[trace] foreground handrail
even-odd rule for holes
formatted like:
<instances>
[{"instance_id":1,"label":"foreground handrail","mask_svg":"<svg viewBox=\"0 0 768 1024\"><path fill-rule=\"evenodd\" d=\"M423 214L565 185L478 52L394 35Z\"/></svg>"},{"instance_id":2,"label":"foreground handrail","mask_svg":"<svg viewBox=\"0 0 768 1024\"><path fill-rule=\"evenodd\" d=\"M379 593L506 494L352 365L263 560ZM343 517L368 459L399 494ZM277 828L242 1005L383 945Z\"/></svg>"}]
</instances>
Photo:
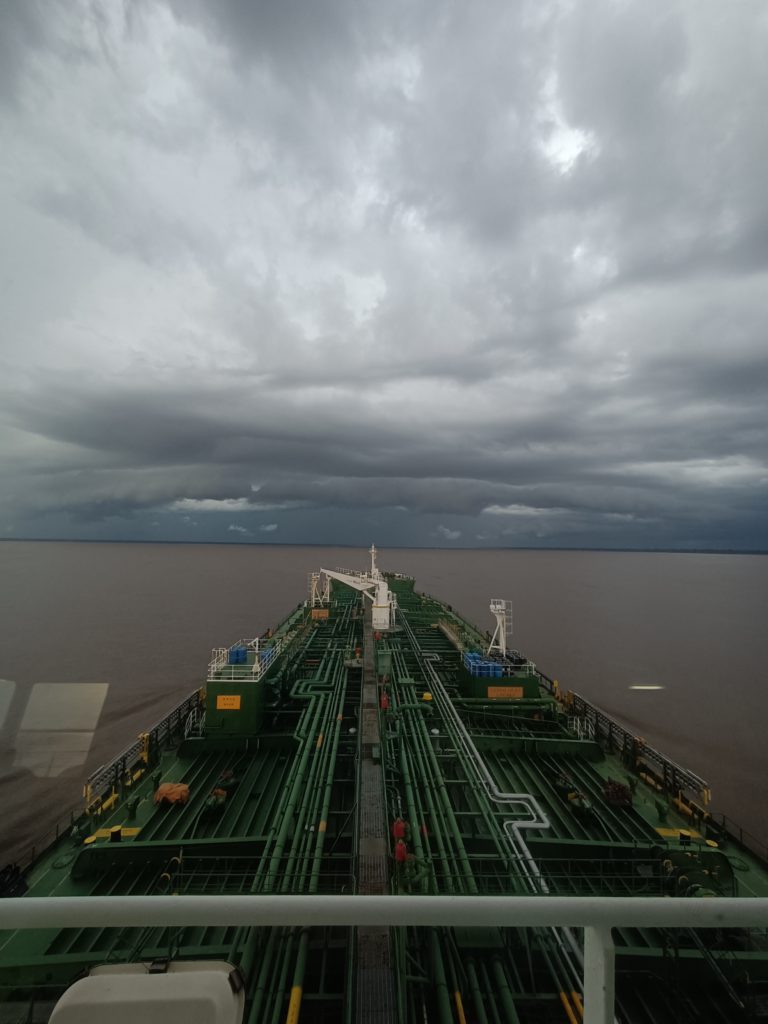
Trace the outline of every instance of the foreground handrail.
<instances>
[{"instance_id":1,"label":"foreground handrail","mask_svg":"<svg viewBox=\"0 0 768 1024\"><path fill-rule=\"evenodd\" d=\"M611 927L768 927L768 898L596 898L588 897L360 896L318 895L272 896L214 896L29 897L0 899L0 929L61 927L234 925L257 926L422 926L503 927L553 926L583 927L585 931L584 952L584 1024L611 1024L614 1020L614 950Z\"/></svg>"},{"instance_id":2,"label":"foreground handrail","mask_svg":"<svg viewBox=\"0 0 768 1024\"><path fill-rule=\"evenodd\" d=\"M587 897L427 896L407 895L389 896L319 895L249 895L30 897L0 899L0 929L58 927L171 925L175 926L240 924L255 926L352 926L363 925L402 926L523 927L544 925L623 927L768 927L768 898L743 898Z\"/></svg>"}]
</instances>

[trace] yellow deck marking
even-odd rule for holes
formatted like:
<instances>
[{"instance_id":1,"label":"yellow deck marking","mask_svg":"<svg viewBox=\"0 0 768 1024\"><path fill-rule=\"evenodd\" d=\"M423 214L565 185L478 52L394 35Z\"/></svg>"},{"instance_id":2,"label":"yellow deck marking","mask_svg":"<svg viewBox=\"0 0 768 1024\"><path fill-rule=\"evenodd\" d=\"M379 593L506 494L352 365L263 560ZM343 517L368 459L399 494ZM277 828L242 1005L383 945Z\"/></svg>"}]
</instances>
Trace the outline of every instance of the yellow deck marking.
<instances>
[{"instance_id":1,"label":"yellow deck marking","mask_svg":"<svg viewBox=\"0 0 768 1024\"><path fill-rule=\"evenodd\" d=\"M678 838L682 832L694 839L701 839L702 837L700 833L693 829L689 828L678 828L660 827L656 829L657 833L665 837Z\"/></svg>"},{"instance_id":2,"label":"yellow deck marking","mask_svg":"<svg viewBox=\"0 0 768 1024\"><path fill-rule=\"evenodd\" d=\"M139 827L124 828L118 825L107 828L102 828L97 830L84 841L91 842L97 839L109 838L112 831L119 828L123 837L130 837L138 835L141 830Z\"/></svg>"}]
</instances>

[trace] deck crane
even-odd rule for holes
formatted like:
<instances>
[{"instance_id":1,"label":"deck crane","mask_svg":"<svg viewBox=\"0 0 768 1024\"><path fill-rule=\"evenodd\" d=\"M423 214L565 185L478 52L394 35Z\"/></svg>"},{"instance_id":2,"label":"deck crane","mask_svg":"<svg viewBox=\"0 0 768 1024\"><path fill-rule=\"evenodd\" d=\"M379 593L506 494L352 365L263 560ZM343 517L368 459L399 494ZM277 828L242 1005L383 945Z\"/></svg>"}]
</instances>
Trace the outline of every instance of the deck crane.
<instances>
[{"instance_id":1,"label":"deck crane","mask_svg":"<svg viewBox=\"0 0 768 1024\"><path fill-rule=\"evenodd\" d=\"M357 573L340 570L320 569L324 575L359 591L372 602L372 628L377 631L388 630L394 627L395 609L395 601L386 579L376 565L376 550L373 544L370 549L371 559L371 572Z\"/></svg>"}]
</instances>

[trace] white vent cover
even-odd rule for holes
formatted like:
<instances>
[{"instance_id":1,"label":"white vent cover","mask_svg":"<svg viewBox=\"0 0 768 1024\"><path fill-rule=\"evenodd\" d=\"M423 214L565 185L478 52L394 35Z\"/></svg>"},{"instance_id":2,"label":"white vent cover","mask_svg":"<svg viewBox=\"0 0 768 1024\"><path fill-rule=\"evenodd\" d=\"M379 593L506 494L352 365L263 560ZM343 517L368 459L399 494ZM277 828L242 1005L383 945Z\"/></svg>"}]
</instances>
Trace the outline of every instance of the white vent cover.
<instances>
[{"instance_id":1,"label":"white vent cover","mask_svg":"<svg viewBox=\"0 0 768 1024\"><path fill-rule=\"evenodd\" d=\"M74 983L58 1001L50 1018L50 1024L133 1024L140 1020L144 1024L241 1024L244 1007L244 994L239 976L230 964L220 961L171 962L163 973L151 972L149 964L138 963L118 965L106 965L94 968L88 976Z\"/></svg>"}]
</instances>

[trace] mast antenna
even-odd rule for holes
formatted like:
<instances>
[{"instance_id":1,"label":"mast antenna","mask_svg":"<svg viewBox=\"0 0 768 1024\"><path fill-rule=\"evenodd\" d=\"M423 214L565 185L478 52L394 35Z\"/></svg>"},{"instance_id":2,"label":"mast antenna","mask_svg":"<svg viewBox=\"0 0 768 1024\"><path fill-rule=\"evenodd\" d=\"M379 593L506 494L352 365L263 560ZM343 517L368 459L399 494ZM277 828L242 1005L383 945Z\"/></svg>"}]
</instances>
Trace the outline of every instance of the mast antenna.
<instances>
[{"instance_id":1,"label":"mast antenna","mask_svg":"<svg viewBox=\"0 0 768 1024\"><path fill-rule=\"evenodd\" d=\"M511 644L513 628L512 601L503 599L492 599L490 603L490 610L496 620L496 627L487 651L488 655L497 652L506 658L507 651Z\"/></svg>"}]
</instances>

